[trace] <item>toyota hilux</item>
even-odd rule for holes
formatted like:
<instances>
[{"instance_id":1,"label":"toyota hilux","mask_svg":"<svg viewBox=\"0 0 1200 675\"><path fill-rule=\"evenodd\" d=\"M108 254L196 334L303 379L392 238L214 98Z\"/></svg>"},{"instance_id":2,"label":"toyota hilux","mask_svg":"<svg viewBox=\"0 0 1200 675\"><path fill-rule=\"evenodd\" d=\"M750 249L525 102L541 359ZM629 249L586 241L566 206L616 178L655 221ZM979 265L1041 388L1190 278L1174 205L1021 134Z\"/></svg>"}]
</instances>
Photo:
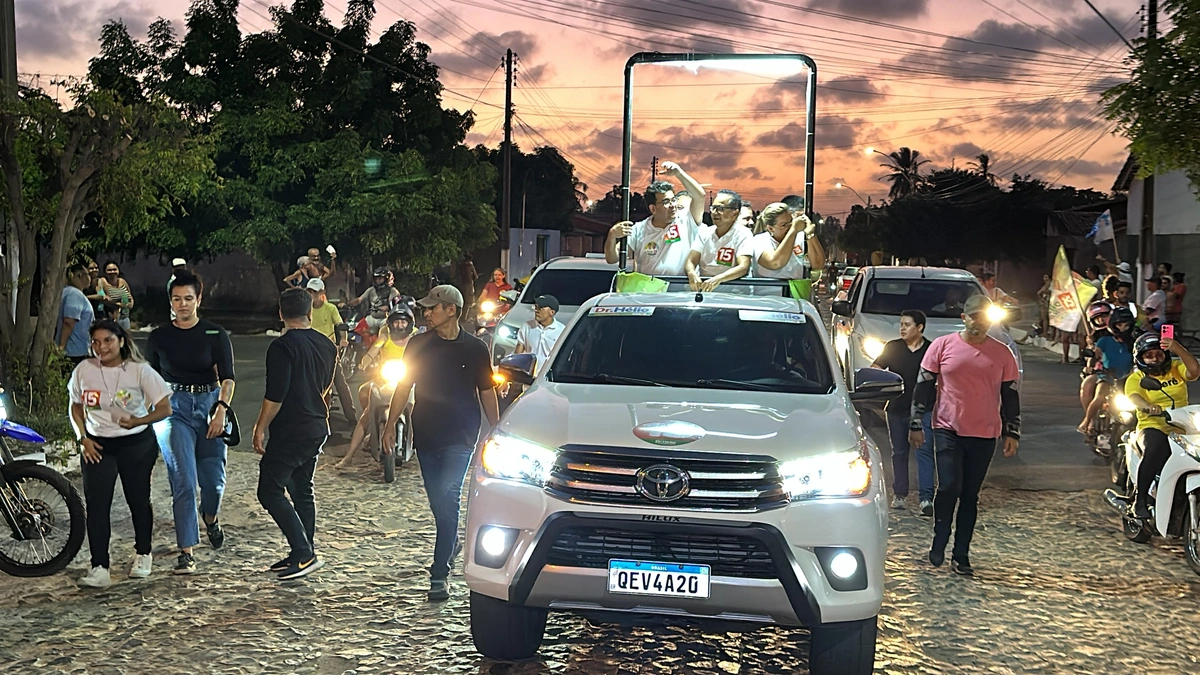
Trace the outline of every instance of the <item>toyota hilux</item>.
<instances>
[{"instance_id":1,"label":"toyota hilux","mask_svg":"<svg viewBox=\"0 0 1200 675\"><path fill-rule=\"evenodd\" d=\"M489 657L508 660L532 657L541 645L549 610L573 612L601 620L659 615L723 625L805 627L811 631L809 667L814 674L872 672L887 542L887 504L880 453L860 423L851 399L897 395L904 386L893 373L860 369L853 396L843 382L819 313L810 303L783 298L714 293L610 294L595 297L583 304L536 378L531 374L529 355L509 355L499 366L508 379L530 386L482 442L469 475L465 576L470 589L471 630L477 650Z\"/></svg>"}]
</instances>

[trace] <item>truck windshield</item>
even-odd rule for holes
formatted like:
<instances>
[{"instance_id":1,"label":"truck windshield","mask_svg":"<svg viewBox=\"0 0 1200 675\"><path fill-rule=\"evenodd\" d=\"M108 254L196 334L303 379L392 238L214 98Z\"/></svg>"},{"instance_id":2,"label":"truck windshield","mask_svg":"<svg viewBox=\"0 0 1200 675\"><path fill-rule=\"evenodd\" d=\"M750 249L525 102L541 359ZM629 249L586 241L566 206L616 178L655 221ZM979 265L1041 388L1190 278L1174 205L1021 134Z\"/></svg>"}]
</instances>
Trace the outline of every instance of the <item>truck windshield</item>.
<instances>
[{"instance_id":1,"label":"truck windshield","mask_svg":"<svg viewBox=\"0 0 1200 675\"><path fill-rule=\"evenodd\" d=\"M547 268L535 273L519 299L522 304L533 304L536 298L544 294L553 295L561 305L578 306L583 304L593 297L610 291L615 274L614 270L596 269L592 270L576 269L561 269Z\"/></svg>"},{"instance_id":2,"label":"truck windshield","mask_svg":"<svg viewBox=\"0 0 1200 675\"><path fill-rule=\"evenodd\" d=\"M802 314L703 307L597 307L579 321L566 337L552 364L548 380L566 383L625 384L817 394L832 393L834 383L825 346L811 319Z\"/></svg>"},{"instance_id":3,"label":"truck windshield","mask_svg":"<svg viewBox=\"0 0 1200 675\"><path fill-rule=\"evenodd\" d=\"M920 310L930 318L960 318L963 312L963 305L969 297L984 292L976 282L963 280L908 279L874 279L868 284L862 308L862 313L897 316L904 310Z\"/></svg>"}]
</instances>

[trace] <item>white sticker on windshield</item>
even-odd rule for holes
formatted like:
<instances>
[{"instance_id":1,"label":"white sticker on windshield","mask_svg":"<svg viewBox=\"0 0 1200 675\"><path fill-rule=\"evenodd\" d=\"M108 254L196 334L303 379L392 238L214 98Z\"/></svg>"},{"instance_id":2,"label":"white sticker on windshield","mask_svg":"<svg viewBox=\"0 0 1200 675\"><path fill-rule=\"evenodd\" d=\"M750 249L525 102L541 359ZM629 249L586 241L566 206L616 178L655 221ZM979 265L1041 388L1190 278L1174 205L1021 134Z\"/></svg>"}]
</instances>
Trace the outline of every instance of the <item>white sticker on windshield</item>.
<instances>
[{"instance_id":1,"label":"white sticker on windshield","mask_svg":"<svg viewBox=\"0 0 1200 675\"><path fill-rule=\"evenodd\" d=\"M654 306L595 306L589 310L589 315L614 316L651 316L654 312Z\"/></svg>"},{"instance_id":2,"label":"white sticker on windshield","mask_svg":"<svg viewBox=\"0 0 1200 675\"><path fill-rule=\"evenodd\" d=\"M802 313L783 312L759 310L744 310L739 310L739 318L743 321L770 322L781 323L802 324L806 323L806 316Z\"/></svg>"}]
</instances>

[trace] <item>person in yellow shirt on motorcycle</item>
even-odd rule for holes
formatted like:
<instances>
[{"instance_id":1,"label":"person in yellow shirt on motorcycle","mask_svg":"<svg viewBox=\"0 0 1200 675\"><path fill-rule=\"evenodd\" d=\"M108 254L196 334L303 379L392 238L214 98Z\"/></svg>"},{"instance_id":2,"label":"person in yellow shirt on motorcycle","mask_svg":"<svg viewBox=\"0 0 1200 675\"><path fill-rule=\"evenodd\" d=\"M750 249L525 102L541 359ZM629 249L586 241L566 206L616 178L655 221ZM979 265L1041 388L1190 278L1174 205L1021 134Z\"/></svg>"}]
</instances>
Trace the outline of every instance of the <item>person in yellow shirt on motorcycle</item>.
<instances>
[{"instance_id":1,"label":"person in yellow shirt on motorcycle","mask_svg":"<svg viewBox=\"0 0 1200 675\"><path fill-rule=\"evenodd\" d=\"M348 451L336 467L345 468L349 465L358 449L364 444L368 437L372 406L379 405L387 406L390 401L380 396L378 382L379 366L389 361L401 359L409 340L415 333L415 319L407 307L403 306L390 314L385 325L381 327L379 335L372 347L363 357L360 369L365 372L372 371L372 378L359 388L359 401L364 411L354 429Z\"/></svg>"},{"instance_id":2,"label":"person in yellow shirt on motorcycle","mask_svg":"<svg viewBox=\"0 0 1200 675\"><path fill-rule=\"evenodd\" d=\"M1137 338L1134 347L1134 360L1138 371L1126 379L1125 392L1137 409L1138 423L1137 428L1143 437L1144 454L1136 479L1136 494L1134 502L1134 517L1149 520L1148 495L1150 486L1157 478L1171 455L1168 435L1171 431L1168 421L1160 414L1165 410L1189 406L1187 384L1200 378L1200 362L1179 343L1171 339L1161 338L1158 333L1146 333ZM1141 384L1142 377L1158 380L1162 390L1147 390Z\"/></svg>"}]
</instances>

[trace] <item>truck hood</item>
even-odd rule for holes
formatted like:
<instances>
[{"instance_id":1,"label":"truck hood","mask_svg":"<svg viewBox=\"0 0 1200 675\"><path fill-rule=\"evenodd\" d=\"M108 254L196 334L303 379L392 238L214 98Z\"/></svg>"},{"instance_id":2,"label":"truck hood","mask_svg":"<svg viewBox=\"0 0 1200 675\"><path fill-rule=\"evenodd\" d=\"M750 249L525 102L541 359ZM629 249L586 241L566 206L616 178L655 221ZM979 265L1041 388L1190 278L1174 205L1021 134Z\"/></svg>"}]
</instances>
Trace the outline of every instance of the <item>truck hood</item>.
<instances>
[{"instance_id":1,"label":"truck hood","mask_svg":"<svg viewBox=\"0 0 1200 675\"><path fill-rule=\"evenodd\" d=\"M499 425L499 430L551 448L576 445L691 451L768 455L780 461L856 448L862 433L857 418L841 394L806 395L759 392L582 384L566 384L538 381L509 408Z\"/></svg>"}]
</instances>

